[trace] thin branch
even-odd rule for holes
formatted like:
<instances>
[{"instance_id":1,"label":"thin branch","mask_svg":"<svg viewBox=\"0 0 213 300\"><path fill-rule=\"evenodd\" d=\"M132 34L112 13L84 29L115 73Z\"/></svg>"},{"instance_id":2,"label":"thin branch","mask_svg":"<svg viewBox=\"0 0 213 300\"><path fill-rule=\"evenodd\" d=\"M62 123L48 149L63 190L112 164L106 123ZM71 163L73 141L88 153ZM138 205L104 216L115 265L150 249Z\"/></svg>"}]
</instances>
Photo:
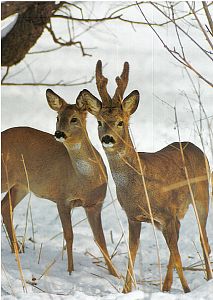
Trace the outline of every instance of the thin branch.
<instances>
[{"instance_id":1,"label":"thin branch","mask_svg":"<svg viewBox=\"0 0 213 300\"><path fill-rule=\"evenodd\" d=\"M198 24L206 39L213 51L213 45L208 36L199 19L196 13L195 12L194 8L190 5L188 1L186 1L186 2L188 6L192 12Z\"/></svg>"},{"instance_id":2,"label":"thin branch","mask_svg":"<svg viewBox=\"0 0 213 300\"><path fill-rule=\"evenodd\" d=\"M6 82L2 83L2 86L77 86L90 83L94 80L94 76L93 76L87 81L76 83L70 83L61 81L56 83L41 83L43 82L37 83L16 83Z\"/></svg>"},{"instance_id":3,"label":"thin branch","mask_svg":"<svg viewBox=\"0 0 213 300\"><path fill-rule=\"evenodd\" d=\"M201 46L197 41L193 39L193 37L186 32L183 28L176 23L177 28L181 31L196 45L202 52L208 56L208 58L212 60L213 62L213 58L208 54L208 51L207 51L202 47ZM167 14L158 7L158 5L153 2L148 2L153 6L162 14L167 18L174 24L175 24L175 21L170 18ZM140 7L141 6L138 6L140 9L142 11Z\"/></svg>"},{"instance_id":4,"label":"thin branch","mask_svg":"<svg viewBox=\"0 0 213 300\"><path fill-rule=\"evenodd\" d=\"M176 21L174 21L175 28L176 34L179 42L180 48L181 46L182 56L185 61L185 57L184 48L182 44L178 29L177 24L176 26ZM173 21L175 18L174 9L173 5L170 6L171 8Z\"/></svg>"},{"instance_id":5,"label":"thin branch","mask_svg":"<svg viewBox=\"0 0 213 300\"><path fill-rule=\"evenodd\" d=\"M89 54L85 53L84 48L81 42L79 41L75 42L71 39L70 41L66 42L60 42L58 38L56 36L50 25L50 27L46 26L44 27L48 30L52 37L53 41L57 44L58 44L62 46L68 46L79 45L83 56L92 56Z\"/></svg>"},{"instance_id":6,"label":"thin branch","mask_svg":"<svg viewBox=\"0 0 213 300\"><path fill-rule=\"evenodd\" d=\"M211 17L211 15L209 11L208 6L206 2L207 1L202 1L203 6L206 16L208 20L209 25L211 30L211 34L213 35L213 21ZM212 1L211 4L213 3Z\"/></svg>"},{"instance_id":7,"label":"thin branch","mask_svg":"<svg viewBox=\"0 0 213 300\"><path fill-rule=\"evenodd\" d=\"M138 7L142 15L150 27L154 32L161 42L167 51L179 62L186 67L191 70L200 78L212 87L213 87L213 83L211 82L198 72L185 58L186 57L181 56L180 53L175 50L171 50L165 43L153 26L151 25L143 12L140 6L138 4ZM175 26L182 31L182 28L175 23L175 21L170 18L170 19ZM206 52L203 48L199 46L210 58L212 61L212 59ZM188 36L191 38L187 33L186 32L187 36ZM155 6L153 2L152 5L154 5ZM164 15L164 12L163 13Z\"/></svg>"},{"instance_id":8,"label":"thin branch","mask_svg":"<svg viewBox=\"0 0 213 300\"><path fill-rule=\"evenodd\" d=\"M117 20L128 23L136 25L149 25L145 22L132 20L130 20L122 17L124 16L120 15L114 17L108 16L109 17L95 18L78 18L70 16L60 15L55 15L51 17L54 18L58 18L74 21L85 23L89 23L94 22L98 23L100 22ZM157 23L150 23L154 26L163 26L168 24L172 22L170 21L165 21L167 22ZM176 20L179 20L186 17L192 13L182 16L177 18Z\"/></svg>"},{"instance_id":9,"label":"thin branch","mask_svg":"<svg viewBox=\"0 0 213 300\"><path fill-rule=\"evenodd\" d=\"M59 18L69 20L83 22L102 22L110 20L111 22L111 20L115 20L120 19L121 16L110 17L96 18L92 19L94 18L78 18L71 16L59 15L55 15L51 18Z\"/></svg>"},{"instance_id":10,"label":"thin branch","mask_svg":"<svg viewBox=\"0 0 213 300\"><path fill-rule=\"evenodd\" d=\"M70 13L70 9L69 6L71 6L79 10L81 14L81 15L83 19L83 12L82 8L77 5L76 4L64 1L62 1L62 2L64 6L61 6L69 10Z\"/></svg>"},{"instance_id":11,"label":"thin branch","mask_svg":"<svg viewBox=\"0 0 213 300\"><path fill-rule=\"evenodd\" d=\"M36 51L29 52L26 54L31 54L29 55L34 54L40 54L52 52L58 50L62 48L62 46L60 46L58 47L46 50Z\"/></svg>"},{"instance_id":12,"label":"thin branch","mask_svg":"<svg viewBox=\"0 0 213 300\"><path fill-rule=\"evenodd\" d=\"M3 83L9 72L9 67L10 69L9 65L6 69L6 73L4 75L1 80L1 84L3 85Z\"/></svg>"}]
</instances>

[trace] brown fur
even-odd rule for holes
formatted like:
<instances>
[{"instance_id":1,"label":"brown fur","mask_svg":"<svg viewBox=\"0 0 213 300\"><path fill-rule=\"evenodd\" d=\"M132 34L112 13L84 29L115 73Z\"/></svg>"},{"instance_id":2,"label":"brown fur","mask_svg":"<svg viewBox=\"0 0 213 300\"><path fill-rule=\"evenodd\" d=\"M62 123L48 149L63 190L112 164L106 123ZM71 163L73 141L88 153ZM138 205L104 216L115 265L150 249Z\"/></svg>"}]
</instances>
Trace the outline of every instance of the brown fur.
<instances>
[{"instance_id":1,"label":"brown fur","mask_svg":"<svg viewBox=\"0 0 213 300\"><path fill-rule=\"evenodd\" d=\"M106 263L111 274L118 276L111 262L107 250L101 222L101 209L106 194L107 182L107 175L105 166L98 152L92 145L89 140L86 130L86 112L79 109L77 105L69 105L52 91L48 90L47 97L50 107L58 112L57 130L63 130L67 137L63 144L55 140L53 135L32 128L24 127L12 128L2 132L2 192L8 191L2 202L2 212L3 220L10 238L12 250L14 252L14 242L17 246L17 240L13 240L12 227L10 215L10 203L9 199L11 194L12 211L16 206L29 192L22 157L23 156L26 167L29 180L30 191L40 198L48 199L56 203L61 221L67 246L68 264L68 271L70 274L73 270L73 257L72 252L73 236L70 213L72 208L79 206L84 207L96 241L105 256ZM79 162L84 163L89 168L86 173L84 168L80 169ZM74 117L78 119L77 124L72 124L71 119Z\"/></svg>"},{"instance_id":2,"label":"brown fur","mask_svg":"<svg viewBox=\"0 0 213 300\"><path fill-rule=\"evenodd\" d=\"M129 244L130 254L126 279L123 291L128 293L132 288L133 267L139 243L141 224L140 222L151 222L151 217L148 205L148 201L150 202L151 210L155 225L161 230L165 238L170 251L170 256L167 273L164 282L163 291L170 291L173 278L173 269L176 268L184 291L189 292L190 290L184 275L180 256L177 244L179 236L180 225L180 221L184 216L188 209L189 205L192 201L186 176L185 170L187 170L193 193L201 227L203 238L201 238L207 273L207 279L212 279L212 272L209 265L208 256L210 252L206 230L206 224L209 206L208 177L209 172L207 164L207 160L203 152L193 144L188 142L182 143L185 163L184 164L180 149L180 143L173 143L155 153L136 152L130 137L128 126L130 116L137 108L139 100L139 95L138 91L134 91L123 100L123 98L112 103L113 108L110 112L104 98L102 98L103 104L87 90L83 90L78 101L88 109L91 113L95 115L99 122L98 132L108 159L113 178L116 185L117 197L120 203L127 215L129 223ZM114 144L110 146L103 140L108 136L110 141L114 140ZM124 91L122 88L119 92L119 85L116 91L116 95L123 95ZM129 72L126 66L123 72L123 80L127 80L128 74L124 75L125 69ZM101 67L101 63L97 63L97 68ZM126 87L127 82L123 82L123 87ZM98 83L102 78L96 77ZM146 194L146 188L148 193L148 198ZM102 75L102 71L97 73Z\"/></svg>"}]
</instances>

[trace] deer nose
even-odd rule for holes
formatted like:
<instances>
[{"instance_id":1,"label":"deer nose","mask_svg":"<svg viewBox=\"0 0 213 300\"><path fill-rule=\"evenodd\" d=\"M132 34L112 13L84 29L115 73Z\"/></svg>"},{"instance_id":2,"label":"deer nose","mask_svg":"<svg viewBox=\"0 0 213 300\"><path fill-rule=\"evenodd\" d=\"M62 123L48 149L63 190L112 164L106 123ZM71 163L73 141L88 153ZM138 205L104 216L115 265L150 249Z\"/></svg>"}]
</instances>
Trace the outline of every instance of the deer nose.
<instances>
[{"instance_id":1,"label":"deer nose","mask_svg":"<svg viewBox=\"0 0 213 300\"><path fill-rule=\"evenodd\" d=\"M104 144L115 144L115 141L113 137L108 135L104 135L106 136L103 136L101 141L103 145Z\"/></svg>"},{"instance_id":2,"label":"deer nose","mask_svg":"<svg viewBox=\"0 0 213 300\"><path fill-rule=\"evenodd\" d=\"M64 132L60 131L55 131L55 138L58 139L62 139L60 138L65 139L66 137L66 136Z\"/></svg>"}]
</instances>

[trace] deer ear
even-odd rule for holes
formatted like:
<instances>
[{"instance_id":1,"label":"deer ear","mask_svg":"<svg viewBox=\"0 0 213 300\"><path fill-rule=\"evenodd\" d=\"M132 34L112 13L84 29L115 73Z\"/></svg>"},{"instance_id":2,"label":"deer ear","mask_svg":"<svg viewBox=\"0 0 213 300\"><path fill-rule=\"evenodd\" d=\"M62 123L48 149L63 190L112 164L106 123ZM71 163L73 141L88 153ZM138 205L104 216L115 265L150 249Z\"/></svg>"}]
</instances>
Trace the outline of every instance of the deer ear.
<instances>
[{"instance_id":1,"label":"deer ear","mask_svg":"<svg viewBox=\"0 0 213 300\"><path fill-rule=\"evenodd\" d=\"M54 111L58 111L63 107L61 106L67 105L66 101L64 100L50 89L47 89L46 92L46 97L49 105L51 109L56 110Z\"/></svg>"},{"instance_id":2,"label":"deer ear","mask_svg":"<svg viewBox=\"0 0 213 300\"><path fill-rule=\"evenodd\" d=\"M98 100L95 96L91 94L88 90L84 89L85 90L82 90L78 97L76 101L77 107L82 110L86 110L92 114L96 116L100 111L102 107L102 105L101 101Z\"/></svg>"},{"instance_id":3,"label":"deer ear","mask_svg":"<svg viewBox=\"0 0 213 300\"><path fill-rule=\"evenodd\" d=\"M136 90L135 90L132 92L123 100L122 105L123 111L130 115L134 113L136 110L138 106L139 100L139 92Z\"/></svg>"}]
</instances>

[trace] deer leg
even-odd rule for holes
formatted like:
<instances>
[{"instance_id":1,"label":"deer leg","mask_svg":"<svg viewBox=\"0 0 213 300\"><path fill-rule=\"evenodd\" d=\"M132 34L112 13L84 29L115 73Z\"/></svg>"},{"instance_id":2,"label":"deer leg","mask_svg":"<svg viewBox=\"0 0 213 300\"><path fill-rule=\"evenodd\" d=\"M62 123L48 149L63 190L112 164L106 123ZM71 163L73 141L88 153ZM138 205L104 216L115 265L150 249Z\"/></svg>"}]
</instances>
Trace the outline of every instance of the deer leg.
<instances>
[{"instance_id":1,"label":"deer leg","mask_svg":"<svg viewBox=\"0 0 213 300\"><path fill-rule=\"evenodd\" d=\"M208 241L208 239L205 226L201 224L202 235L200 235L200 239L203 251L204 258L206 269L207 276L207 280L209 280L213 278L212 276L212 272L210 263L209 259L209 255L211 252L210 247Z\"/></svg>"},{"instance_id":2,"label":"deer leg","mask_svg":"<svg viewBox=\"0 0 213 300\"><path fill-rule=\"evenodd\" d=\"M206 269L207 276L207 280L213 279L212 278L212 273L211 266L209 260L209 255L211 252L210 246L209 246L207 234L206 229L206 225L208 214L209 204L208 200L209 198L208 185L205 184L207 183L199 183L197 187L198 194L196 198L196 206L198 214L200 225L201 232L200 233L200 240L203 251L204 258Z\"/></svg>"},{"instance_id":3,"label":"deer leg","mask_svg":"<svg viewBox=\"0 0 213 300\"><path fill-rule=\"evenodd\" d=\"M178 248L177 244L178 240L177 230L176 229L177 227L174 220L170 220L167 224L163 230L163 233L170 251L171 259L172 259L171 263L174 264L175 267L179 276L183 289L185 293L190 292L190 290L186 280L184 276L183 271L181 259Z\"/></svg>"},{"instance_id":4,"label":"deer leg","mask_svg":"<svg viewBox=\"0 0 213 300\"><path fill-rule=\"evenodd\" d=\"M139 245L141 228L141 224L140 222L136 222L130 221L128 218L129 224L129 254L128 267L125 282L125 284L123 289L123 293L127 293L131 291L132 289L132 284L134 275L133 272L134 265L137 252Z\"/></svg>"},{"instance_id":5,"label":"deer leg","mask_svg":"<svg viewBox=\"0 0 213 300\"><path fill-rule=\"evenodd\" d=\"M209 259L209 255L211 252L206 231L206 228L204 224L200 220L202 234L200 234L200 239L203 251L204 258L206 269L207 276L207 280L209 280L213 278L212 276L212 272L210 263Z\"/></svg>"},{"instance_id":6,"label":"deer leg","mask_svg":"<svg viewBox=\"0 0 213 300\"><path fill-rule=\"evenodd\" d=\"M170 254L169 262L167 268L167 272L166 276L164 280L163 289L163 291L170 291L172 285L173 279L173 270L175 266L174 263L171 253ZM178 242L179 236L180 224L179 220L176 221L176 226L177 240ZM166 237L165 238L166 240Z\"/></svg>"},{"instance_id":7,"label":"deer leg","mask_svg":"<svg viewBox=\"0 0 213 300\"><path fill-rule=\"evenodd\" d=\"M85 209L89 223L93 232L94 238L98 245L103 255L107 266L110 273L111 274L116 277L119 277L119 275L116 270L111 261L106 245L106 243L103 231L101 217L101 212L102 204L97 204L96 206L90 207L86 207Z\"/></svg>"},{"instance_id":8,"label":"deer leg","mask_svg":"<svg viewBox=\"0 0 213 300\"><path fill-rule=\"evenodd\" d=\"M3 222L5 225L11 244L11 250L14 254L15 248L19 250L19 252L24 252L24 251L23 247L19 247L15 232L15 230L12 222L13 218L13 211L16 206L27 194L28 192L23 186L17 185L13 185L7 193L3 199L1 203L1 208L3 220ZM12 211L12 216L11 213L11 209Z\"/></svg>"},{"instance_id":9,"label":"deer leg","mask_svg":"<svg viewBox=\"0 0 213 300\"><path fill-rule=\"evenodd\" d=\"M71 208L68 206L57 204L57 206L61 222L63 230L64 237L66 242L67 253L68 263L68 271L70 275L73 270L74 270L73 261L72 244L73 246L73 233L71 221L71 216L70 211L71 213Z\"/></svg>"}]
</instances>

